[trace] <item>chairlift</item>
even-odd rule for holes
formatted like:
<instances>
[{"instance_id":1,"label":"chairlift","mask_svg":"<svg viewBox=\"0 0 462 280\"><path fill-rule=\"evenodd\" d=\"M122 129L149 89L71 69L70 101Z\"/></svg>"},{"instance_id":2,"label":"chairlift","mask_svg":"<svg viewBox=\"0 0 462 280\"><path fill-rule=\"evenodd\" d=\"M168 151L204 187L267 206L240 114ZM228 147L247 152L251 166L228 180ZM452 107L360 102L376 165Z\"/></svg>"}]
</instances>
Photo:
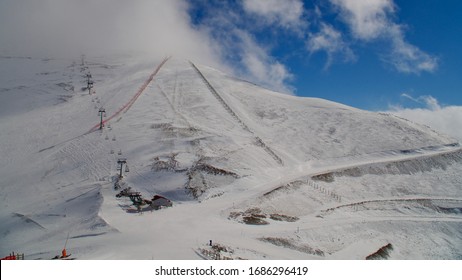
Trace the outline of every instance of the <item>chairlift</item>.
<instances>
[{"instance_id":1,"label":"chairlift","mask_svg":"<svg viewBox=\"0 0 462 280\"><path fill-rule=\"evenodd\" d=\"M125 172L129 172L129 168L127 164L125 167Z\"/></svg>"},{"instance_id":2,"label":"chairlift","mask_svg":"<svg viewBox=\"0 0 462 280\"><path fill-rule=\"evenodd\" d=\"M118 155L122 155L122 151L120 149L118 152Z\"/></svg>"}]
</instances>

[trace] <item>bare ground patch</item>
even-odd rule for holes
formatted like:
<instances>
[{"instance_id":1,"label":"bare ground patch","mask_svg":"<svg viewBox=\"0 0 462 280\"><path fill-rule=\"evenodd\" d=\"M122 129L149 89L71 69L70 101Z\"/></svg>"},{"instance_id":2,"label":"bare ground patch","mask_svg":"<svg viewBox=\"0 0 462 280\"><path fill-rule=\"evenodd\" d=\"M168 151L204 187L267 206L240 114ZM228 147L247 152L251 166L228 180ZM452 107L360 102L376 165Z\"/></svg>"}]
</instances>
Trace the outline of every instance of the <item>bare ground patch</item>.
<instances>
[{"instance_id":1,"label":"bare ground patch","mask_svg":"<svg viewBox=\"0 0 462 280\"><path fill-rule=\"evenodd\" d=\"M320 256L324 256L324 252L322 250L313 248L313 247L307 244L301 243L293 239L277 237L264 237L257 239L264 242L270 243L277 246L286 248L308 254L313 255Z\"/></svg>"},{"instance_id":2,"label":"bare ground patch","mask_svg":"<svg viewBox=\"0 0 462 280\"><path fill-rule=\"evenodd\" d=\"M243 223L250 225L266 225L270 222L266 219L271 219L275 221L292 222L296 222L299 218L297 217L275 213L268 214L263 212L260 208L254 207L255 208L250 208L242 212L238 212L234 211L229 214L229 218L237 221Z\"/></svg>"},{"instance_id":3,"label":"bare ground patch","mask_svg":"<svg viewBox=\"0 0 462 280\"><path fill-rule=\"evenodd\" d=\"M390 252L393 250L393 247L391 243L388 243L388 244L380 248L375 252L371 254L366 257L366 260L381 260L388 259L389 257Z\"/></svg>"}]
</instances>

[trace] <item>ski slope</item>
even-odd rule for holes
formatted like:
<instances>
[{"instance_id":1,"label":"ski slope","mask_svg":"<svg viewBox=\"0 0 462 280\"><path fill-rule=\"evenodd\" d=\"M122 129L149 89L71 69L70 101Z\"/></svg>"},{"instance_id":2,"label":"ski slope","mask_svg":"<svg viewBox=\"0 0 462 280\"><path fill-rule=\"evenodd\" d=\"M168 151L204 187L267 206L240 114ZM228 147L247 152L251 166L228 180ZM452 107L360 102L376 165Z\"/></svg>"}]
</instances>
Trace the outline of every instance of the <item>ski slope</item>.
<instances>
[{"instance_id":1,"label":"ski slope","mask_svg":"<svg viewBox=\"0 0 462 280\"><path fill-rule=\"evenodd\" d=\"M153 59L120 56L88 58L82 65L80 60L16 57L1 57L0 96L0 142L0 196L2 207L0 214L0 253L24 252L27 259L49 259L60 253L68 235L67 251L79 259L201 259L218 255L222 258L267 259L363 259L383 247L391 248L384 257L394 259L460 259L462 255L462 152L458 142L429 128L389 115L365 111L317 98L303 98L276 93L194 62L174 57ZM138 213L128 198L114 196L121 190L114 190L119 158L126 158L129 169L120 182L123 188L129 186L147 198L158 194L173 200L173 207ZM94 79L94 94L88 95L85 76L89 71ZM98 111L102 106L106 111L105 128L100 132ZM211 239L218 246L207 246Z\"/></svg>"}]
</instances>

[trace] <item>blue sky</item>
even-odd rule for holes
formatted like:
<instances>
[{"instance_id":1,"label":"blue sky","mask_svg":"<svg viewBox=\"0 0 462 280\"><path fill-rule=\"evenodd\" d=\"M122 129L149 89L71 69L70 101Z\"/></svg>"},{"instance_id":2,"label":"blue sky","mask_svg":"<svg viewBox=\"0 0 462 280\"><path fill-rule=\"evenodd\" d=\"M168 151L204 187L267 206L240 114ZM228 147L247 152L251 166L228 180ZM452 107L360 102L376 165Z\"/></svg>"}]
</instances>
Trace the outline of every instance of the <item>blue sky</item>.
<instances>
[{"instance_id":1,"label":"blue sky","mask_svg":"<svg viewBox=\"0 0 462 280\"><path fill-rule=\"evenodd\" d=\"M249 49L260 47L264 53L260 59L269 67L279 63L284 69L277 78L261 82L267 86L299 95L325 98L368 110L384 110L394 105L417 107L424 105L424 101L416 102L424 96L432 96L442 105L462 105L462 80L459 73L462 57L458 47L462 45L462 1L450 0L443 1L427 0L369 0L365 1L353 0L306 1L290 0L282 1L268 0L212 1L191 0L189 12L193 24L200 29L214 28L209 33L219 41L234 40L233 53L227 54L227 59L248 76L259 76L246 66L244 54ZM239 42L246 36L252 39L252 43Z\"/></svg>"},{"instance_id":2,"label":"blue sky","mask_svg":"<svg viewBox=\"0 0 462 280\"><path fill-rule=\"evenodd\" d=\"M462 81L460 73L462 62L462 0L203 0L0 0L0 54L79 57L82 52L90 56L114 53L139 53L160 57L173 55L211 66L276 91L302 96L323 98L367 110L392 112L415 121L424 123L437 129L447 127L446 131L460 133L455 136L462 140Z\"/></svg>"}]
</instances>

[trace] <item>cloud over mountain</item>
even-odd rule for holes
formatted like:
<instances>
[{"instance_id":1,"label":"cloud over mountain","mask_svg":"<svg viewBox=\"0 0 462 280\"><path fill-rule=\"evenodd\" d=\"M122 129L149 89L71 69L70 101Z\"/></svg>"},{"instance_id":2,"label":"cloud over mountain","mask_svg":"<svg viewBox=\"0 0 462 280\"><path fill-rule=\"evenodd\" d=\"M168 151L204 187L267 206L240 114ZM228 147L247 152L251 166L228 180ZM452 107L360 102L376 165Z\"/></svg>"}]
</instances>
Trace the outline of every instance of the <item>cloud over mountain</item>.
<instances>
[{"instance_id":1,"label":"cloud over mountain","mask_svg":"<svg viewBox=\"0 0 462 280\"><path fill-rule=\"evenodd\" d=\"M462 132L459 127L462 127L462 106L443 106L439 104L438 100L431 96L420 96L416 98L408 94L404 93L401 96L419 105L419 108L408 108L398 105L391 106L388 112L415 122L427 125L436 130L447 134L448 135L453 137L462 142Z\"/></svg>"},{"instance_id":2,"label":"cloud over mountain","mask_svg":"<svg viewBox=\"0 0 462 280\"><path fill-rule=\"evenodd\" d=\"M437 58L421 50L417 47L406 41L404 31L405 27L395 22L394 18L396 14L396 7L393 0L372 0L366 1L344 0L329 0L338 11L342 20L348 27L351 33L352 37L360 41L369 42L380 39L387 41L389 45L389 49L384 57L385 62L389 63L400 72L409 73L432 72L436 70L438 66L438 62Z\"/></svg>"}]
</instances>

